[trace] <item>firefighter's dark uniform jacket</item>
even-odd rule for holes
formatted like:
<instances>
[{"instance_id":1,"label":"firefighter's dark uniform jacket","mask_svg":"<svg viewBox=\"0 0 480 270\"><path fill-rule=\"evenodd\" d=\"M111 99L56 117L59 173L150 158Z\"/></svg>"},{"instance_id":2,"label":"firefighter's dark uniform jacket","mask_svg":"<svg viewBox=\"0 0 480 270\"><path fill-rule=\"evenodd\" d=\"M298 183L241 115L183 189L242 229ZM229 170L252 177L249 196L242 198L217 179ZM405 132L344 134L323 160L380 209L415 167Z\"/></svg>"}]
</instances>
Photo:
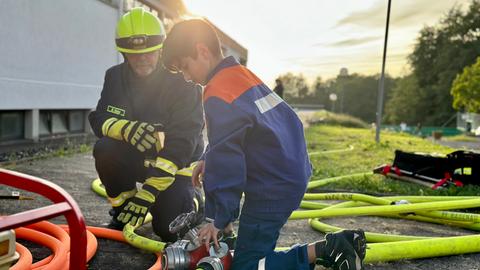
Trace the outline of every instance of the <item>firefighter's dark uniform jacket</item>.
<instances>
[{"instance_id":1,"label":"firefighter's dark uniform jacket","mask_svg":"<svg viewBox=\"0 0 480 270\"><path fill-rule=\"evenodd\" d=\"M103 137L102 126L107 119L113 117L145 122L152 124L160 123L164 126L165 140L163 149L157 155L176 164L179 169L186 167L200 155L203 150L203 141L201 133L204 124L203 117L203 111L201 103L201 91L200 87L184 80L181 74L173 74L160 67L146 78L137 78L125 62L107 70L101 97L95 110L89 116L89 121L94 132L99 138Z\"/></svg>"},{"instance_id":2,"label":"firefighter's dark uniform jacket","mask_svg":"<svg viewBox=\"0 0 480 270\"><path fill-rule=\"evenodd\" d=\"M101 97L95 110L89 116L91 126L95 134L100 138L95 145L93 153L95 160L96 169L109 197L114 198L125 192L132 191L136 186L136 182L142 182L149 178L152 171L143 166L145 159L152 159L154 155L173 162L180 169L187 167L191 162L196 161L203 151L203 139L201 133L204 124L201 100L201 88L189 82L185 82L181 74L173 74L162 68L158 68L146 78L137 78L126 62L107 70ZM171 242L176 241L177 236L169 233L169 224L178 214L193 211L193 189L190 177L176 173L174 181L169 187L158 194L154 203L149 210L153 217L152 228L164 241ZM102 126L106 120L112 117L163 125L165 134L164 148L159 152L149 151L142 153L129 143L103 136L102 131ZM113 218L120 212L116 211Z\"/></svg>"}]
</instances>

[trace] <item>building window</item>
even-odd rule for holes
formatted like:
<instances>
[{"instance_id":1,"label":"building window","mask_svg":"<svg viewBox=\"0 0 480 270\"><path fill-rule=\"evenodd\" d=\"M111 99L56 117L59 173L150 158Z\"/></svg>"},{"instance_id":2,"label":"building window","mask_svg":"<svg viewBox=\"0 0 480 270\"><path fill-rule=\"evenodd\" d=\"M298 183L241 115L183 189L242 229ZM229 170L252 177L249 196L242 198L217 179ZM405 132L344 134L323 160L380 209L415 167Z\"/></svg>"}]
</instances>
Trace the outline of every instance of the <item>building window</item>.
<instances>
[{"instance_id":1,"label":"building window","mask_svg":"<svg viewBox=\"0 0 480 270\"><path fill-rule=\"evenodd\" d=\"M0 141L5 141L9 140L22 139L24 138L24 111L0 111Z\"/></svg>"},{"instance_id":2,"label":"building window","mask_svg":"<svg viewBox=\"0 0 480 270\"><path fill-rule=\"evenodd\" d=\"M51 115L49 111L40 111L39 120L39 135L42 136L47 136L51 134Z\"/></svg>"},{"instance_id":3,"label":"building window","mask_svg":"<svg viewBox=\"0 0 480 270\"><path fill-rule=\"evenodd\" d=\"M69 113L69 117L68 121L69 125L69 131L72 132L82 132L86 129L84 127L85 121L84 117L85 115L84 111L78 110L76 111L70 111Z\"/></svg>"},{"instance_id":4,"label":"building window","mask_svg":"<svg viewBox=\"0 0 480 270\"><path fill-rule=\"evenodd\" d=\"M52 111L51 114L51 130L53 134L57 134L66 133L68 132L68 111Z\"/></svg>"},{"instance_id":5,"label":"building window","mask_svg":"<svg viewBox=\"0 0 480 270\"><path fill-rule=\"evenodd\" d=\"M57 134L63 134L71 132L83 132L84 128L85 118L84 120L85 115L83 110L73 110L69 111L65 110L42 110L41 112L40 110L39 133L40 136L47 136Z\"/></svg>"}]
</instances>

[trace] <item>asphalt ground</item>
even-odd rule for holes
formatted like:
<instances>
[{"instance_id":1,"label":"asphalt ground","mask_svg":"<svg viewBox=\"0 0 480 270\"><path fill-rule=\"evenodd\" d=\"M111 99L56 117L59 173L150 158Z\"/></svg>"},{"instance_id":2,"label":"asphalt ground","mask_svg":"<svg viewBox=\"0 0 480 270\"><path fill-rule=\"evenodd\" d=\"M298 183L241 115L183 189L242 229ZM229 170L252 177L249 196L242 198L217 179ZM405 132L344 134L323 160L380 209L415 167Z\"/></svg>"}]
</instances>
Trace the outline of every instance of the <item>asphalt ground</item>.
<instances>
[{"instance_id":1,"label":"asphalt ground","mask_svg":"<svg viewBox=\"0 0 480 270\"><path fill-rule=\"evenodd\" d=\"M94 193L91 189L91 183L97 176L94 166L94 161L91 153L81 153L65 156L58 156L15 163L10 163L6 168L42 178L54 182L69 192L79 205L88 225L104 227L111 217L107 214L110 207L106 199ZM472 232L445 226L420 223L409 221L395 221L374 217L357 217L353 218L328 219L329 224L351 229L361 228L369 231L399 234L442 236L471 234ZM148 269L156 259L154 255L132 247L126 244L98 238L99 244L96 256L88 263L88 269ZM396 269L416 270L421 269L457 269L480 270L480 254L472 254L419 260L406 260L389 263L381 263L366 265L365 269L377 270ZM281 231L278 246L288 247L298 243L306 243L323 239L323 234L315 231L309 226L307 220L295 220L287 223ZM21 195L30 196L35 200L0 200L0 215L8 215L52 204L48 200L36 194L25 192ZM50 250L21 240L32 252L35 261L42 259L50 254ZM159 240L152 232L150 227L147 225L138 233ZM59 224L66 224L66 220L62 216L49 221ZM12 189L2 185L0 189L0 195L8 194Z\"/></svg>"},{"instance_id":2,"label":"asphalt ground","mask_svg":"<svg viewBox=\"0 0 480 270\"><path fill-rule=\"evenodd\" d=\"M104 227L109 220L108 211L110 207L104 198L94 193L90 187L91 181L96 177L96 173L93 163L93 159L90 153L85 153L64 157L56 157L21 163L7 168L13 170L32 175L54 182L66 190L77 202L86 220L87 225ZM147 253L123 243L98 239L99 247L95 256L90 262L87 269L147 269L155 262L156 258L154 255ZM34 197L34 200L5 200L1 202L0 214L3 215L16 213L27 210L33 209L51 204L49 200L37 194L26 192L21 192L22 195ZM49 250L29 243L24 241L20 242L27 244L34 257L34 261L39 260L49 255ZM66 219L62 217L58 217L49 221L59 224L67 224ZM1 185L0 190L0 194L8 194L11 189Z\"/></svg>"}]
</instances>

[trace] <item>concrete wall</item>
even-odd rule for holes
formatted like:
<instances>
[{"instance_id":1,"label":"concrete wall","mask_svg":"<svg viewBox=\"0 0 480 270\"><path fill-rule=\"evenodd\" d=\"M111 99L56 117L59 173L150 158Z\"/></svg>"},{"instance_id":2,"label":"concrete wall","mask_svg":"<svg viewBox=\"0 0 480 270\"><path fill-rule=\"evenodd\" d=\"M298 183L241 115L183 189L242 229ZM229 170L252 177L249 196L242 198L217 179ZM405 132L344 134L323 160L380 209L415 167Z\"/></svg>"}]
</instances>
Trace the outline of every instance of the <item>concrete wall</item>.
<instances>
[{"instance_id":1,"label":"concrete wall","mask_svg":"<svg viewBox=\"0 0 480 270\"><path fill-rule=\"evenodd\" d=\"M118 10L114 7L97 0L0 0L0 30L2 42L0 42L0 110L47 109L87 109L95 107L100 94L105 70L120 60L114 46L115 28L118 17Z\"/></svg>"}]
</instances>

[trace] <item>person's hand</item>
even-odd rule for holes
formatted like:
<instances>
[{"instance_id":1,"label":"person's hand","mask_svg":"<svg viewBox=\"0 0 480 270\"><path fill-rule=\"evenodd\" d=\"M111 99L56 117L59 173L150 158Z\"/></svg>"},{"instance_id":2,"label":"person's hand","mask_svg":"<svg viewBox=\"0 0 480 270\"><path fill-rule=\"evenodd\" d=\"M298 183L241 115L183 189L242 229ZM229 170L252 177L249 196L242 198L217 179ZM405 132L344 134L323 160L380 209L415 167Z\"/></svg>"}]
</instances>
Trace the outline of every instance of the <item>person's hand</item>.
<instances>
[{"instance_id":1,"label":"person's hand","mask_svg":"<svg viewBox=\"0 0 480 270\"><path fill-rule=\"evenodd\" d=\"M140 122L134 121L129 123L129 125L124 129L123 136L124 140L132 145L139 151L143 153L144 152L154 147L157 152L161 150L160 145L158 139L158 131L164 126L158 125L160 124L154 125L144 122Z\"/></svg>"},{"instance_id":2,"label":"person's hand","mask_svg":"<svg viewBox=\"0 0 480 270\"><path fill-rule=\"evenodd\" d=\"M200 240L200 242L204 244L207 250L209 249L210 242L213 241L216 250L220 249L219 248L218 237L217 237L220 230L219 229L215 227L213 223L209 223L202 227L199 231L198 236Z\"/></svg>"},{"instance_id":3,"label":"person's hand","mask_svg":"<svg viewBox=\"0 0 480 270\"><path fill-rule=\"evenodd\" d=\"M130 223L133 226L141 226L143 223L148 212L148 210L152 202L148 200L142 198L142 190L140 190L124 207L121 212L116 219L124 224Z\"/></svg>"},{"instance_id":4,"label":"person's hand","mask_svg":"<svg viewBox=\"0 0 480 270\"><path fill-rule=\"evenodd\" d=\"M232 234L234 231L233 222L231 222L224 228L223 233L228 234Z\"/></svg>"},{"instance_id":5,"label":"person's hand","mask_svg":"<svg viewBox=\"0 0 480 270\"><path fill-rule=\"evenodd\" d=\"M233 250L235 249L237 237L234 231L233 224L232 222L226 226L220 235L220 241L221 241L227 244L229 250Z\"/></svg>"},{"instance_id":6,"label":"person's hand","mask_svg":"<svg viewBox=\"0 0 480 270\"><path fill-rule=\"evenodd\" d=\"M202 187L203 177L205 170L205 161L203 160L199 160L193 170L192 175L192 182L193 186L198 187Z\"/></svg>"},{"instance_id":7,"label":"person's hand","mask_svg":"<svg viewBox=\"0 0 480 270\"><path fill-rule=\"evenodd\" d=\"M102 127L102 132L104 136L110 137L114 139L120 140L124 140L125 142L129 143L142 153L154 147L157 152L161 149L161 144L158 140L159 138L158 131L162 131L164 125L158 124L153 125L145 122L125 120L127 119L108 118L105 122Z\"/></svg>"}]
</instances>

